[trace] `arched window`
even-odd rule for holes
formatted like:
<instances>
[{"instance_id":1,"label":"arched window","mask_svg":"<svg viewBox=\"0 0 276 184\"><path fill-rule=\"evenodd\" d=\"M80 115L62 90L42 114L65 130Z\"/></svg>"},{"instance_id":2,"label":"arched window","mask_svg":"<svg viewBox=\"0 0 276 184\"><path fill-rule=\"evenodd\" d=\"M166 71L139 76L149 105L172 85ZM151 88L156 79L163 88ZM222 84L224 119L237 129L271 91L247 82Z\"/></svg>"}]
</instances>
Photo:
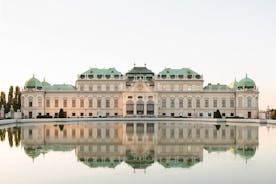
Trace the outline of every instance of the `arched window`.
<instances>
[{"instance_id":1,"label":"arched window","mask_svg":"<svg viewBox=\"0 0 276 184\"><path fill-rule=\"evenodd\" d=\"M126 104L126 114L129 115L133 115L134 113L134 104L132 100L128 100Z\"/></svg>"}]
</instances>

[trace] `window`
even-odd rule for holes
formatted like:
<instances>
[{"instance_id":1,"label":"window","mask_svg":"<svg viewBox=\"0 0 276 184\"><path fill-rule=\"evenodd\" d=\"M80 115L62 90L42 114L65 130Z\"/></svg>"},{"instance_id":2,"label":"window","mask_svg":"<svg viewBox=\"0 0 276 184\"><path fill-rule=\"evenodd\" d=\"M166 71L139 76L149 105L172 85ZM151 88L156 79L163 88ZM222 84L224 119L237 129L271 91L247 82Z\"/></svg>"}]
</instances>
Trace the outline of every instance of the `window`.
<instances>
[{"instance_id":1,"label":"window","mask_svg":"<svg viewBox=\"0 0 276 184\"><path fill-rule=\"evenodd\" d=\"M72 101L72 107L76 107L76 100L74 98Z\"/></svg>"},{"instance_id":2,"label":"window","mask_svg":"<svg viewBox=\"0 0 276 184\"><path fill-rule=\"evenodd\" d=\"M97 87L97 91L101 91L101 86L99 84Z\"/></svg>"},{"instance_id":3,"label":"window","mask_svg":"<svg viewBox=\"0 0 276 184\"><path fill-rule=\"evenodd\" d=\"M171 108L174 108L175 106L175 99L173 98L171 98L171 103L170 104Z\"/></svg>"},{"instance_id":4,"label":"window","mask_svg":"<svg viewBox=\"0 0 276 184\"><path fill-rule=\"evenodd\" d=\"M32 137L33 134L32 129L29 129L29 133L28 131L29 137Z\"/></svg>"},{"instance_id":5,"label":"window","mask_svg":"<svg viewBox=\"0 0 276 184\"><path fill-rule=\"evenodd\" d=\"M118 98L114 99L114 107L117 108L118 108L118 99L116 99Z\"/></svg>"},{"instance_id":6,"label":"window","mask_svg":"<svg viewBox=\"0 0 276 184\"><path fill-rule=\"evenodd\" d=\"M84 115L83 111L82 113L81 111L80 116L83 117Z\"/></svg>"},{"instance_id":7,"label":"window","mask_svg":"<svg viewBox=\"0 0 276 184\"><path fill-rule=\"evenodd\" d=\"M58 138L58 131L59 130L55 129L55 138Z\"/></svg>"},{"instance_id":8,"label":"window","mask_svg":"<svg viewBox=\"0 0 276 184\"><path fill-rule=\"evenodd\" d=\"M183 108L183 99L181 97L179 100L179 108Z\"/></svg>"},{"instance_id":9,"label":"window","mask_svg":"<svg viewBox=\"0 0 276 184\"><path fill-rule=\"evenodd\" d=\"M183 129L180 129L179 132L179 138L183 138Z\"/></svg>"},{"instance_id":10,"label":"window","mask_svg":"<svg viewBox=\"0 0 276 184\"><path fill-rule=\"evenodd\" d=\"M106 91L110 91L110 86L106 86Z\"/></svg>"},{"instance_id":11,"label":"window","mask_svg":"<svg viewBox=\"0 0 276 184\"><path fill-rule=\"evenodd\" d=\"M101 138L101 129L97 129L97 138Z\"/></svg>"},{"instance_id":12,"label":"window","mask_svg":"<svg viewBox=\"0 0 276 184\"><path fill-rule=\"evenodd\" d=\"M166 98L163 98L162 101L162 108L166 108Z\"/></svg>"},{"instance_id":13,"label":"window","mask_svg":"<svg viewBox=\"0 0 276 184\"><path fill-rule=\"evenodd\" d=\"M214 99L213 102L213 107L216 108L217 108L217 99Z\"/></svg>"},{"instance_id":14,"label":"window","mask_svg":"<svg viewBox=\"0 0 276 184\"><path fill-rule=\"evenodd\" d=\"M80 129L80 137L83 138L84 136L84 129Z\"/></svg>"},{"instance_id":15,"label":"window","mask_svg":"<svg viewBox=\"0 0 276 184\"><path fill-rule=\"evenodd\" d=\"M110 138L110 130L108 129L106 129L106 138Z\"/></svg>"},{"instance_id":16,"label":"window","mask_svg":"<svg viewBox=\"0 0 276 184\"><path fill-rule=\"evenodd\" d=\"M92 117L93 113L89 113L89 117Z\"/></svg>"},{"instance_id":17,"label":"window","mask_svg":"<svg viewBox=\"0 0 276 184\"><path fill-rule=\"evenodd\" d=\"M110 108L110 100L108 99L106 99L106 108Z\"/></svg>"},{"instance_id":18,"label":"window","mask_svg":"<svg viewBox=\"0 0 276 184\"><path fill-rule=\"evenodd\" d=\"M248 97L247 100L247 104L248 108L251 108L252 106L252 101L251 97Z\"/></svg>"},{"instance_id":19,"label":"window","mask_svg":"<svg viewBox=\"0 0 276 184\"><path fill-rule=\"evenodd\" d=\"M84 99L80 99L80 107L83 108L84 106Z\"/></svg>"},{"instance_id":20,"label":"window","mask_svg":"<svg viewBox=\"0 0 276 184\"><path fill-rule=\"evenodd\" d=\"M66 138L67 138L67 130L65 128L63 131L63 137Z\"/></svg>"},{"instance_id":21,"label":"window","mask_svg":"<svg viewBox=\"0 0 276 184\"><path fill-rule=\"evenodd\" d=\"M72 137L75 138L76 136L76 130L74 129L72 129Z\"/></svg>"},{"instance_id":22,"label":"window","mask_svg":"<svg viewBox=\"0 0 276 184\"><path fill-rule=\"evenodd\" d=\"M41 107L42 107L42 99L40 98L38 98L38 106Z\"/></svg>"},{"instance_id":23,"label":"window","mask_svg":"<svg viewBox=\"0 0 276 184\"><path fill-rule=\"evenodd\" d=\"M50 107L50 100L48 99L46 99L46 107Z\"/></svg>"},{"instance_id":24,"label":"window","mask_svg":"<svg viewBox=\"0 0 276 184\"><path fill-rule=\"evenodd\" d=\"M55 107L58 107L59 106L58 99L55 99Z\"/></svg>"},{"instance_id":25,"label":"window","mask_svg":"<svg viewBox=\"0 0 276 184\"><path fill-rule=\"evenodd\" d=\"M192 99L188 99L188 108L192 108Z\"/></svg>"},{"instance_id":26,"label":"window","mask_svg":"<svg viewBox=\"0 0 276 184\"><path fill-rule=\"evenodd\" d=\"M29 101L29 107L32 107L33 105L32 101Z\"/></svg>"},{"instance_id":27,"label":"window","mask_svg":"<svg viewBox=\"0 0 276 184\"><path fill-rule=\"evenodd\" d=\"M65 98L63 101L63 107L67 107L67 100Z\"/></svg>"},{"instance_id":28,"label":"window","mask_svg":"<svg viewBox=\"0 0 276 184\"><path fill-rule=\"evenodd\" d=\"M84 86L82 84L80 87L80 91L84 91Z\"/></svg>"},{"instance_id":29,"label":"window","mask_svg":"<svg viewBox=\"0 0 276 184\"><path fill-rule=\"evenodd\" d=\"M100 108L101 108L101 99L97 99L97 107Z\"/></svg>"},{"instance_id":30,"label":"window","mask_svg":"<svg viewBox=\"0 0 276 184\"><path fill-rule=\"evenodd\" d=\"M231 98L230 103L230 107L233 108L234 108L235 103L233 98L232 100Z\"/></svg>"},{"instance_id":31,"label":"window","mask_svg":"<svg viewBox=\"0 0 276 184\"><path fill-rule=\"evenodd\" d=\"M93 134L93 130L91 129L89 129L89 138L92 138Z\"/></svg>"},{"instance_id":32,"label":"window","mask_svg":"<svg viewBox=\"0 0 276 184\"><path fill-rule=\"evenodd\" d=\"M196 102L196 107L199 108L200 108L200 99L197 99Z\"/></svg>"},{"instance_id":33,"label":"window","mask_svg":"<svg viewBox=\"0 0 276 184\"><path fill-rule=\"evenodd\" d=\"M93 100L91 99L89 99L89 106L90 108L93 107Z\"/></svg>"},{"instance_id":34,"label":"window","mask_svg":"<svg viewBox=\"0 0 276 184\"><path fill-rule=\"evenodd\" d=\"M224 99L222 99L222 107L225 108L226 106L226 100Z\"/></svg>"},{"instance_id":35,"label":"window","mask_svg":"<svg viewBox=\"0 0 276 184\"><path fill-rule=\"evenodd\" d=\"M242 97L239 97L238 100L238 104L239 108L242 108L242 102L243 104L242 99Z\"/></svg>"},{"instance_id":36,"label":"window","mask_svg":"<svg viewBox=\"0 0 276 184\"><path fill-rule=\"evenodd\" d=\"M93 85L89 86L89 91L93 91L93 86L91 86Z\"/></svg>"},{"instance_id":37,"label":"window","mask_svg":"<svg viewBox=\"0 0 276 184\"><path fill-rule=\"evenodd\" d=\"M76 116L76 113L72 113L72 116Z\"/></svg>"},{"instance_id":38,"label":"window","mask_svg":"<svg viewBox=\"0 0 276 184\"><path fill-rule=\"evenodd\" d=\"M209 106L209 100L207 99L205 99L205 108L208 108Z\"/></svg>"},{"instance_id":39,"label":"window","mask_svg":"<svg viewBox=\"0 0 276 184\"><path fill-rule=\"evenodd\" d=\"M50 134L50 130L48 129L46 129L46 138L49 138Z\"/></svg>"}]
</instances>

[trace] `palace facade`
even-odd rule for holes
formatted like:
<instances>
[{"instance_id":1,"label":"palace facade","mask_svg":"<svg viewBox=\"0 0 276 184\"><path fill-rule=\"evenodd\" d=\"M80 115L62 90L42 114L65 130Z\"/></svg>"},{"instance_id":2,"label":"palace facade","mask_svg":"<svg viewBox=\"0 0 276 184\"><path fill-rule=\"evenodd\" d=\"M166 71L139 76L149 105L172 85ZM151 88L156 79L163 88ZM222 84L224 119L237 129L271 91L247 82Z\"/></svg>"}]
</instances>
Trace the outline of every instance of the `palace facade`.
<instances>
[{"instance_id":1,"label":"palace facade","mask_svg":"<svg viewBox=\"0 0 276 184\"><path fill-rule=\"evenodd\" d=\"M22 92L21 103L22 112L25 118L33 118L44 115L58 117L61 109L65 112L65 117L171 117L213 117L214 112L219 110L223 117L258 118L259 109L258 106L259 92L254 81L247 76L238 82L236 81L230 85L220 84L209 84L204 86L203 76L188 68L174 69L166 68L157 74L155 74L146 67L134 67L124 75L114 68L104 69L92 68L79 75L76 81L75 85L65 84L54 84L52 85L45 81L40 81L34 77L27 81Z\"/></svg>"},{"instance_id":2,"label":"palace facade","mask_svg":"<svg viewBox=\"0 0 276 184\"><path fill-rule=\"evenodd\" d=\"M228 125L188 123L180 123L170 122L164 123L160 122L114 123L105 123L101 122L95 123L56 125L45 124L25 126L21 127L21 144L24 148L26 154L34 159L41 154L46 154L51 151L74 151L79 161L90 167L106 167L113 168L124 162L136 169L146 168L156 162L162 165L166 168L179 167L190 167L203 160L203 150L210 152L224 152L229 151L246 159L252 158L255 154L259 143L258 126L246 125Z\"/></svg>"}]
</instances>

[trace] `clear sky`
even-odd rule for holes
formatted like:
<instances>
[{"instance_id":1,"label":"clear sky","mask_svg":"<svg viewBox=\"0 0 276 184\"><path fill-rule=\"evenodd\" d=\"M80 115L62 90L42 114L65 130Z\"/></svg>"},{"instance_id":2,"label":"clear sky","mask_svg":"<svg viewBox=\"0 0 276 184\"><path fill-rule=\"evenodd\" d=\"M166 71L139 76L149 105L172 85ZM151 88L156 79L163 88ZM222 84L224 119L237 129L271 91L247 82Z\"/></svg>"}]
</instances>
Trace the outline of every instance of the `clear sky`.
<instances>
[{"instance_id":1,"label":"clear sky","mask_svg":"<svg viewBox=\"0 0 276 184\"><path fill-rule=\"evenodd\" d=\"M222 83L229 84L234 81L235 77L240 81L247 73L250 78L254 79L260 91L260 109L264 109L268 106L276 108L276 87L275 83L276 55L276 0L192 0L73 0L0 0L0 90L8 91L9 85L18 85L23 87L26 80L34 75L42 81L44 76L49 83L67 83L74 84L78 74L83 72L92 67L115 67L123 73L132 68L134 62L138 65L146 65L156 73L167 67L174 68L189 67L204 76L205 83Z\"/></svg>"}]
</instances>

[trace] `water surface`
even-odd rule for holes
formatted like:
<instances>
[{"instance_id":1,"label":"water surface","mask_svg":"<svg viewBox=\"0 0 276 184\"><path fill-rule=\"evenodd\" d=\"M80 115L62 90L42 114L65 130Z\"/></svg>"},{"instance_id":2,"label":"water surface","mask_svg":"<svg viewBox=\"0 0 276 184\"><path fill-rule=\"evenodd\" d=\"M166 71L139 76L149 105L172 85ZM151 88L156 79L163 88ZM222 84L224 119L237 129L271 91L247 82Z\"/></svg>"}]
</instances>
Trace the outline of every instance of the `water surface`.
<instances>
[{"instance_id":1,"label":"water surface","mask_svg":"<svg viewBox=\"0 0 276 184\"><path fill-rule=\"evenodd\" d=\"M253 124L219 124L174 122L162 123L158 122L132 123L123 123L117 122L111 123L92 123L54 124L27 124L20 126L0 127L0 167L1 183L133 183L234 183L276 183L276 128L270 125L264 126Z\"/></svg>"}]
</instances>

